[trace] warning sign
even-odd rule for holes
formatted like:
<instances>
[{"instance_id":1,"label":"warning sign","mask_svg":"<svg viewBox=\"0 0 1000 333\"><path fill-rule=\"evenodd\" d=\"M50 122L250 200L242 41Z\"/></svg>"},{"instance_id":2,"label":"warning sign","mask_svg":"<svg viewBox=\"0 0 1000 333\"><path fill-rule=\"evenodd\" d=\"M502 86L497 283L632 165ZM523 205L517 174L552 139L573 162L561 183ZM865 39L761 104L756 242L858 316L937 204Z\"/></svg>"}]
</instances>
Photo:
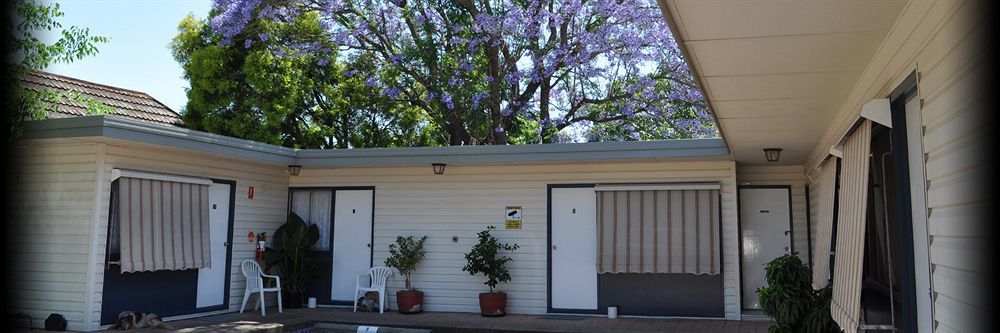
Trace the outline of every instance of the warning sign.
<instances>
[{"instance_id":1,"label":"warning sign","mask_svg":"<svg viewBox=\"0 0 1000 333\"><path fill-rule=\"evenodd\" d=\"M505 219L506 229L522 229L522 206L507 206L505 210Z\"/></svg>"}]
</instances>

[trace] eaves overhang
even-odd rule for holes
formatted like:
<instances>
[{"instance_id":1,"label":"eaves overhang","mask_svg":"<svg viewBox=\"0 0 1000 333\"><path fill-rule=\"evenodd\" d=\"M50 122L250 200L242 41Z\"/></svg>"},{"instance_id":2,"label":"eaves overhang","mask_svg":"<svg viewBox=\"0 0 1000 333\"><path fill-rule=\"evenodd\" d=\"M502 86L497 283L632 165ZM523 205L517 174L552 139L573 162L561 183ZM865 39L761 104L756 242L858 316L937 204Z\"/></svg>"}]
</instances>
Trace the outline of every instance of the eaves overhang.
<instances>
[{"instance_id":1,"label":"eaves overhang","mask_svg":"<svg viewBox=\"0 0 1000 333\"><path fill-rule=\"evenodd\" d=\"M296 150L294 149L182 128L163 126L112 116L88 116L82 117L52 119L24 122L23 139L81 138L100 137L193 150L286 165L294 162Z\"/></svg>"},{"instance_id":2,"label":"eaves overhang","mask_svg":"<svg viewBox=\"0 0 1000 333\"><path fill-rule=\"evenodd\" d=\"M254 160L274 164L289 165L294 164L306 167L379 167L418 166L440 163L459 165L509 164L527 164L648 160L729 160L729 151L721 139L696 139L649 141L483 146L410 147L390 148L328 149L294 149L182 128L163 126L111 116L89 116L73 118L53 119L25 122L22 139L89 138L102 138L177 148Z\"/></svg>"},{"instance_id":3,"label":"eaves overhang","mask_svg":"<svg viewBox=\"0 0 1000 333\"><path fill-rule=\"evenodd\" d=\"M522 164L605 161L618 160L716 158L725 159L729 153L721 139L693 139L654 141L549 144L492 146L462 146L352 149L344 150L312 149L298 151L296 157L297 164L314 167L351 167L428 165L435 163L470 165L493 164Z\"/></svg>"}]
</instances>

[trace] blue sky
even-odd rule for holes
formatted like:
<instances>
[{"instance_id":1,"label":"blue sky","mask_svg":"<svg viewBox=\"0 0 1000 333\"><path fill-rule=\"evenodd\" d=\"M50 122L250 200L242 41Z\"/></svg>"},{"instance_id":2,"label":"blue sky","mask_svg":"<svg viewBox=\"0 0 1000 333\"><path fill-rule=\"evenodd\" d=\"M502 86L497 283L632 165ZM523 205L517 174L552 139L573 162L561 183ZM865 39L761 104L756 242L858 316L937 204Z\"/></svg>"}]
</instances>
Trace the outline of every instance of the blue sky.
<instances>
[{"instance_id":1,"label":"blue sky","mask_svg":"<svg viewBox=\"0 0 1000 333\"><path fill-rule=\"evenodd\" d=\"M189 13L193 13L198 17L206 17L211 5L210 0L69 0L55 1L47 0L46 3L58 2L65 15L60 20L64 27L74 26L90 28L91 34L109 37L110 42L98 46L100 51L97 55L67 64L58 64L48 67L46 71L94 82L147 93L179 113L187 100L185 90L188 86L181 69L170 53L169 42L176 33L177 24Z\"/></svg>"}]
</instances>

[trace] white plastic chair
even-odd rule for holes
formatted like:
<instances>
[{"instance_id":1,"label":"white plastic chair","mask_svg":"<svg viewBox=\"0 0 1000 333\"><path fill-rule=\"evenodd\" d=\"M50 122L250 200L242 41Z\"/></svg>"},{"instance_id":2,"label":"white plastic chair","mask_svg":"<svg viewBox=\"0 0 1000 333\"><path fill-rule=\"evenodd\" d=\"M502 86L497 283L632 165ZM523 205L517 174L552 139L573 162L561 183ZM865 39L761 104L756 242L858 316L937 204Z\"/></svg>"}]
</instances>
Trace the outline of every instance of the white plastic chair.
<instances>
[{"instance_id":1,"label":"white plastic chair","mask_svg":"<svg viewBox=\"0 0 1000 333\"><path fill-rule=\"evenodd\" d=\"M264 292L277 292L278 311L282 314L282 303L280 278L277 276L263 274L261 267L254 260L244 260L241 265L242 272L247 281L243 301L241 306L240 313L243 313L249 297L254 293L259 293L259 298L256 306L260 308L262 317L265 315ZM268 288L264 288L263 278L273 278L276 282L275 287Z\"/></svg>"},{"instance_id":2,"label":"white plastic chair","mask_svg":"<svg viewBox=\"0 0 1000 333\"><path fill-rule=\"evenodd\" d=\"M384 313L385 305L385 287L386 279L393 274L392 270L384 266L376 266L371 268L366 272L356 277L356 288L354 298L354 311L357 312L357 307L359 292L362 297L366 292L373 291L378 292L379 296L379 307L380 313ZM362 277L366 277L370 282L367 286L362 286L361 282Z\"/></svg>"}]
</instances>

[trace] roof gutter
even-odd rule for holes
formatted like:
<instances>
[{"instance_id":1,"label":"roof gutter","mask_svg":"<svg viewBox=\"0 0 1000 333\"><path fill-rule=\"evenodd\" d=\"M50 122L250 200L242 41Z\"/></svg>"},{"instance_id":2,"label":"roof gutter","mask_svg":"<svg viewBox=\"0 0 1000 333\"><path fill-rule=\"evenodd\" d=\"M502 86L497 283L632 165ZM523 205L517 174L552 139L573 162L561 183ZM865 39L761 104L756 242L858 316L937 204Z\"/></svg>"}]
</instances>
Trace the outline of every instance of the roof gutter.
<instances>
[{"instance_id":1,"label":"roof gutter","mask_svg":"<svg viewBox=\"0 0 1000 333\"><path fill-rule=\"evenodd\" d=\"M82 138L91 137L101 137L196 150L286 165L294 162L295 153L294 149L182 128L156 125L140 121L111 116L93 116L53 119L25 122L22 139Z\"/></svg>"},{"instance_id":2,"label":"roof gutter","mask_svg":"<svg viewBox=\"0 0 1000 333\"><path fill-rule=\"evenodd\" d=\"M693 139L691 140L676 140L629 142L576 143L554 144L473 146L382 148L350 149L346 150L310 149L297 151L296 163L303 166L326 167L401 166L426 165L433 163L443 163L469 165L478 164L516 164L595 161L602 160L712 158L728 159L728 151L720 139Z\"/></svg>"},{"instance_id":3,"label":"roof gutter","mask_svg":"<svg viewBox=\"0 0 1000 333\"><path fill-rule=\"evenodd\" d=\"M336 149L294 149L181 128L164 126L112 116L88 116L25 122L23 139L86 138L107 138L187 149L284 165L293 164L312 167L366 167L427 165L433 163L446 163L462 165L485 164L527 164L651 159L670 160L710 159L727 160L731 154L721 139L703 139L613 142L517 145Z\"/></svg>"}]
</instances>

